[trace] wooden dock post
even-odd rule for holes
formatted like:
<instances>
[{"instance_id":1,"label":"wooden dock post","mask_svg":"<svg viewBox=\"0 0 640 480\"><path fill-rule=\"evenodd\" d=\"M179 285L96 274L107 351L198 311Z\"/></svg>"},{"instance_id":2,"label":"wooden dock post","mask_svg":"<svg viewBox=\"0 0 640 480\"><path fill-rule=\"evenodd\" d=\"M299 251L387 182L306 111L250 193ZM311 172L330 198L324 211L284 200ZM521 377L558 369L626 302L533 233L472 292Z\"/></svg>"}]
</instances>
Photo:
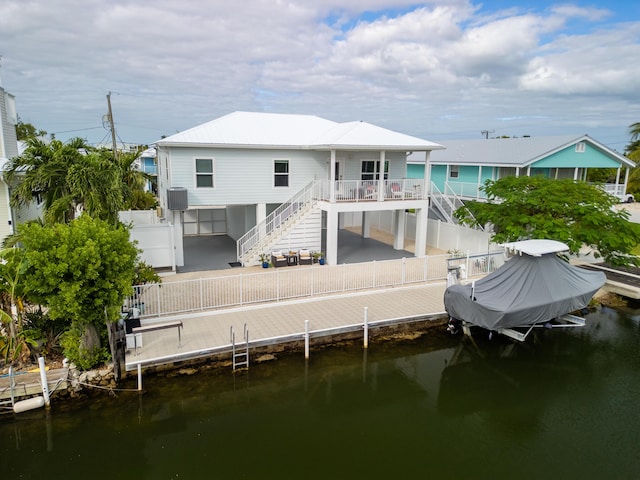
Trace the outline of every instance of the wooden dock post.
<instances>
[{"instance_id":1,"label":"wooden dock post","mask_svg":"<svg viewBox=\"0 0 640 480\"><path fill-rule=\"evenodd\" d=\"M138 380L138 391L142 391L142 373L141 364L139 363L137 364Z\"/></svg>"}]
</instances>

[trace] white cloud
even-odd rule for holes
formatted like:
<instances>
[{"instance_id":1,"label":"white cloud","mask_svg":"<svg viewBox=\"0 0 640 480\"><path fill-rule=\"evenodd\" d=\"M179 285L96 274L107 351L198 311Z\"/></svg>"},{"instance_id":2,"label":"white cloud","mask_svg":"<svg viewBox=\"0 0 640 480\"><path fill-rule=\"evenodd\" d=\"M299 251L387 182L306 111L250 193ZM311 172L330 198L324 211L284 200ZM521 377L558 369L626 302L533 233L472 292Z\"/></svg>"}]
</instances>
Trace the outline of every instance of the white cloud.
<instances>
[{"instance_id":1,"label":"white cloud","mask_svg":"<svg viewBox=\"0 0 640 480\"><path fill-rule=\"evenodd\" d=\"M153 2L90 0L83 1L5 0L0 6L0 55L4 55L1 74L5 88L16 95L20 117L51 132L99 127L79 134L97 142L106 133L99 128L106 109L105 95L111 90L116 122L121 140L145 143L235 110L264 110L319 114L338 121L360 119L430 139L469 135L482 129L500 129L500 134L586 133L587 128L624 136L638 106L638 49L639 19L615 26L602 23L612 13L605 8L561 4L545 10L526 9L491 10L491 2L431 1L417 7L404 0L313 1L309 0L246 0L240 4L220 0L205 2L160 0ZM597 117L591 102L598 101Z\"/></svg>"}]
</instances>

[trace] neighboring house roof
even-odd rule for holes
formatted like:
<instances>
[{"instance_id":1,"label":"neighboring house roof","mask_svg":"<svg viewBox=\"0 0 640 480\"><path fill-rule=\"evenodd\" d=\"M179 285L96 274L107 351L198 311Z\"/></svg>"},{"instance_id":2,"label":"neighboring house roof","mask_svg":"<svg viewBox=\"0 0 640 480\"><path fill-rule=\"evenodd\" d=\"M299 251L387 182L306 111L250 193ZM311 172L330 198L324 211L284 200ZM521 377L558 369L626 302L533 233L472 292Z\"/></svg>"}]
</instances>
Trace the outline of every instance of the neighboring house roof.
<instances>
[{"instance_id":1,"label":"neighboring house roof","mask_svg":"<svg viewBox=\"0 0 640 480\"><path fill-rule=\"evenodd\" d=\"M581 142L588 143L596 149L618 161L622 166L631 167L636 166L632 161L586 135L579 136L524 137L518 138L480 139L447 141L443 143L447 149L434 153L430 158L430 164L471 165L485 165L508 167L527 167L544 158ZM423 163L424 159L416 159L412 161L411 157L407 159L409 163Z\"/></svg>"},{"instance_id":2,"label":"neighboring house roof","mask_svg":"<svg viewBox=\"0 0 640 480\"><path fill-rule=\"evenodd\" d=\"M260 113L256 112L235 112L155 142L159 146L192 146L196 144L203 146L212 146L220 148L276 148L322 150L337 149L372 149L400 151L417 150L431 150L445 148L438 144L363 122L339 123L311 115Z\"/></svg>"}]
</instances>

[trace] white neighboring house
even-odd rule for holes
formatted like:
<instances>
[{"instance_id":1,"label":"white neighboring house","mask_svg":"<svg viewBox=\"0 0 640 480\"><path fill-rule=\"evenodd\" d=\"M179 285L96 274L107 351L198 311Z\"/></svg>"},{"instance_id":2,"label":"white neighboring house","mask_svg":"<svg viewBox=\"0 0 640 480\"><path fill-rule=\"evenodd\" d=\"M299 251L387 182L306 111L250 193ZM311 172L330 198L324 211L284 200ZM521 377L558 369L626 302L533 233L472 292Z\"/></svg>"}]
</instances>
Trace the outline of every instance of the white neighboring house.
<instances>
[{"instance_id":1,"label":"white neighboring house","mask_svg":"<svg viewBox=\"0 0 640 480\"><path fill-rule=\"evenodd\" d=\"M18 155L18 146L16 128L18 121L15 101L15 97L4 90L0 84L0 169L3 169L8 160ZM9 203L10 199L10 190L8 185L4 181L3 177L0 175L0 243L4 241L8 236L14 233L14 221Z\"/></svg>"},{"instance_id":2,"label":"white neighboring house","mask_svg":"<svg viewBox=\"0 0 640 480\"><path fill-rule=\"evenodd\" d=\"M428 200L428 168L422 179L407 179L406 160L408 152L424 151L426 160L432 150L445 148L438 144L363 122L337 123L317 116L244 112L235 112L156 142L157 156L158 193L164 217L177 226L176 263L183 266L181 229L184 235L226 234L238 242L238 261L245 265L257 264L259 254L277 250L295 250L303 248L324 252L329 265L337 262L338 231L346 214L362 214L362 235L368 238L371 212L394 211L394 249L404 249L405 210L412 209L416 212L416 256L421 257L426 255Z\"/></svg>"}]
</instances>

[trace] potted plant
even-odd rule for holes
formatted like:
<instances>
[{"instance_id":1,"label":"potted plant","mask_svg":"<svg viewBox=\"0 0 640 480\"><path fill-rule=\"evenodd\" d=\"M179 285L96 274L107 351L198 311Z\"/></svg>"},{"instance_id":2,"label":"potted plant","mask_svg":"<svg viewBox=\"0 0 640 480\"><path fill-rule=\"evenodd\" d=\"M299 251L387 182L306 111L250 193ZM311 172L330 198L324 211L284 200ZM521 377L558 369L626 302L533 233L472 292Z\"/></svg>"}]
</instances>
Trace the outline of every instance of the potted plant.
<instances>
[{"instance_id":1,"label":"potted plant","mask_svg":"<svg viewBox=\"0 0 640 480\"><path fill-rule=\"evenodd\" d=\"M314 252L313 255L313 262L315 263L319 263L320 265L324 265L324 257L322 252Z\"/></svg>"},{"instance_id":2,"label":"potted plant","mask_svg":"<svg viewBox=\"0 0 640 480\"><path fill-rule=\"evenodd\" d=\"M269 254L265 253L261 253L259 256L263 268L268 268L270 263L270 258Z\"/></svg>"}]
</instances>

